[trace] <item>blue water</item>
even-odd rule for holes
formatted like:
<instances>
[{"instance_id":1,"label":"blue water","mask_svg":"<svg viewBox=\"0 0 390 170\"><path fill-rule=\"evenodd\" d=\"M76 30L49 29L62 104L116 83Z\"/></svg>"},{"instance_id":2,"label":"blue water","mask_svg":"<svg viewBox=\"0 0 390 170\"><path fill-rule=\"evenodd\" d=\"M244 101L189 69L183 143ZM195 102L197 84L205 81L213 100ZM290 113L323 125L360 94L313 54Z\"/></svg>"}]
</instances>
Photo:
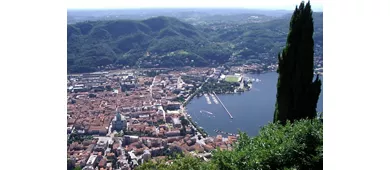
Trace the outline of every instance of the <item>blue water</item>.
<instances>
[{"instance_id":1,"label":"blue water","mask_svg":"<svg viewBox=\"0 0 390 170\"><path fill-rule=\"evenodd\" d=\"M247 74L246 77L256 78L262 80L259 82L254 82L252 89L241 94L232 94L218 95L233 117L233 119L230 118L221 104L215 104L210 95L211 104L207 104L206 99L204 96L197 98L196 96L186 107L188 112L191 116L194 122L206 130L209 135L214 136L218 134L213 131L216 129L222 130L229 133L236 133L240 130L246 132L249 136L253 136L257 135L260 128L258 127L265 125L273 120L273 116L276 98L276 86L278 74L274 72L263 74ZM323 108L322 91L317 106L317 111L321 112ZM200 110L204 110L214 113L211 115L204 112L201 113Z\"/></svg>"}]
</instances>

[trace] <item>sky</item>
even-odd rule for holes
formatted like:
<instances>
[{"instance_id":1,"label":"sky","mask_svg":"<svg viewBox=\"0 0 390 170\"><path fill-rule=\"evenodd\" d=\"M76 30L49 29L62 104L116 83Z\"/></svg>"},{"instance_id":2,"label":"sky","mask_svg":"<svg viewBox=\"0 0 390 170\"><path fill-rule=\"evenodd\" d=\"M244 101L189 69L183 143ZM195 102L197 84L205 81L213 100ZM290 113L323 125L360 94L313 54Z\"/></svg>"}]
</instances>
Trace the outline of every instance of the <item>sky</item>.
<instances>
[{"instance_id":1,"label":"sky","mask_svg":"<svg viewBox=\"0 0 390 170\"><path fill-rule=\"evenodd\" d=\"M301 0L67 0L67 9L108 9L139 8L237 8L260 9L290 10L292 10L296 7L295 6L300 4ZM312 6L313 11L322 11L322 5L324 0L311 0L310 2Z\"/></svg>"}]
</instances>

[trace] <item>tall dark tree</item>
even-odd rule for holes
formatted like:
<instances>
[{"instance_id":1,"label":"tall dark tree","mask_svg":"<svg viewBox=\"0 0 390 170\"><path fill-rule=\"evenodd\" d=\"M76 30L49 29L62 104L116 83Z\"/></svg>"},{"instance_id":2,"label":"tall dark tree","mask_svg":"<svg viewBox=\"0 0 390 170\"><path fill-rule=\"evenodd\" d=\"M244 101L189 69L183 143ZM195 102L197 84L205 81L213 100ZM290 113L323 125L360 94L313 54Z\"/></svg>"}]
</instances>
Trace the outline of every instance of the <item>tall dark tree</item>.
<instances>
[{"instance_id":1,"label":"tall dark tree","mask_svg":"<svg viewBox=\"0 0 390 170\"><path fill-rule=\"evenodd\" d=\"M314 61L314 45L313 34L314 30L311 6L310 7L310 0L306 5L302 1L299 7L296 7L290 22L290 29L287 40L286 46L278 56L278 72L279 76L277 86L277 98L275 106L274 118L274 122L279 121L283 124L288 120L292 121L304 118L314 118L316 115L316 109L318 100L321 90L321 81L318 76L316 78L313 83Z\"/></svg>"}]
</instances>

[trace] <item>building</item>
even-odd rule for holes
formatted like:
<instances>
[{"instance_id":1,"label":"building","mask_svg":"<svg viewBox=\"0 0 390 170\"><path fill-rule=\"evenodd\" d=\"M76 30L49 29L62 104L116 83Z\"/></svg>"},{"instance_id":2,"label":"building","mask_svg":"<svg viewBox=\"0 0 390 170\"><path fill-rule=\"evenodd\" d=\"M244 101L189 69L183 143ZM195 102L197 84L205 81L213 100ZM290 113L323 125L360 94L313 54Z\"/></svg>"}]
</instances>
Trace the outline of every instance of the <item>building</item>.
<instances>
[{"instance_id":1,"label":"building","mask_svg":"<svg viewBox=\"0 0 390 170\"><path fill-rule=\"evenodd\" d=\"M128 145L132 143L137 142L139 141L139 137L138 136L134 136L126 135L125 134L123 143L126 145Z\"/></svg>"},{"instance_id":2,"label":"building","mask_svg":"<svg viewBox=\"0 0 390 170\"><path fill-rule=\"evenodd\" d=\"M167 106L167 110L179 110L181 105L181 103L179 102L169 102Z\"/></svg>"},{"instance_id":3,"label":"building","mask_svg":"<svg viewBox=\"0 0 390 170\"><path fill-rule=\"evenodd\" d=\"M175 131L170 131L165 133L165 134L167 137L180 136L180 131L178 130L173 130Z\"/></svg>"},{"instance_id":4,"label":"building","mask_svg":"<svg viewBox=\"0 0 390 170\"><path fill-rule=\"evenodd\" d=\"M94 147L94 151L96 151L104 153L108 146L110 139L111 138L101 137L96 144L95 149Z\"/></svg>"},{"instance_id":5,"label":"building","mask_svg":"<svg viewBox=\"0 0 390 170\"><path fill-rule=\"evenodd\" d=\"M127 128L127 122L125 118L125 117L118 112L117 113L112 122L112 126L113 130L119 131L124 130Z\"/></svg>"},{"instance_id":6,"label":"building","mask_svg":"<svg viewBox=\"0 0 390 170\"><path fill-rule=\"evenodd\" d=\"M176 128L181 128L181 120L180 122L179 118L172 118L173 126Z\"/></svg>"},{"instance_id":7,"label":"building","mask_svg":"<svg viewBox=\"0 0 390 170\"><path fill-rule=\"evenodd\" d=\"M145 161L149 161L151 158L151 154L149 150L144 150L144 152L142 156L143 160Z\"/></svg>"},{"instance_id":8,"label":"building","mask_svg":"<svg viewBox=\"0 0 390 170\"><path fill-rule=\"evenodd\" d=\"M91 155L88 160L86 164L87 166L96 167L97 163L96 161L97 157L97 155Z\"/></svg>"}]
</instances>

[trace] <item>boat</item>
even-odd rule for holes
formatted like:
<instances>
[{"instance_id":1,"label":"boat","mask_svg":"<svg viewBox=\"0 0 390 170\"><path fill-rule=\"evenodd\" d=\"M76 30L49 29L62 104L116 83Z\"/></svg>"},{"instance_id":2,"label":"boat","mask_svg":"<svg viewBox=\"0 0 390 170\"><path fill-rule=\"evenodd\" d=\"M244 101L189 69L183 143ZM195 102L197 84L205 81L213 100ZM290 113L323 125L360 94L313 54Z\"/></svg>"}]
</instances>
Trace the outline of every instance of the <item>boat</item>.
<instances>
[{"instance_id":1,"label":"boat","mask_svg":"<svg viewBox=\"0 0 390 170\"><path fill-rule=\"evenodd\" d=\"M203 112L207 113L211 115L213 115L213 113L208 111L202 110L200 110L200 113L204 113Z\"/></svg>"},{"instance_id":2,"label":"boat","mask_svg":"<svg viewBox=\"0 0 390 170\"><path fill-rule=\"evenodd\" d=\"M229 133L216 129L214 130L217 134L218 133L231 136L237 136L237 134Z\"/></svg>"}]
</instances>

